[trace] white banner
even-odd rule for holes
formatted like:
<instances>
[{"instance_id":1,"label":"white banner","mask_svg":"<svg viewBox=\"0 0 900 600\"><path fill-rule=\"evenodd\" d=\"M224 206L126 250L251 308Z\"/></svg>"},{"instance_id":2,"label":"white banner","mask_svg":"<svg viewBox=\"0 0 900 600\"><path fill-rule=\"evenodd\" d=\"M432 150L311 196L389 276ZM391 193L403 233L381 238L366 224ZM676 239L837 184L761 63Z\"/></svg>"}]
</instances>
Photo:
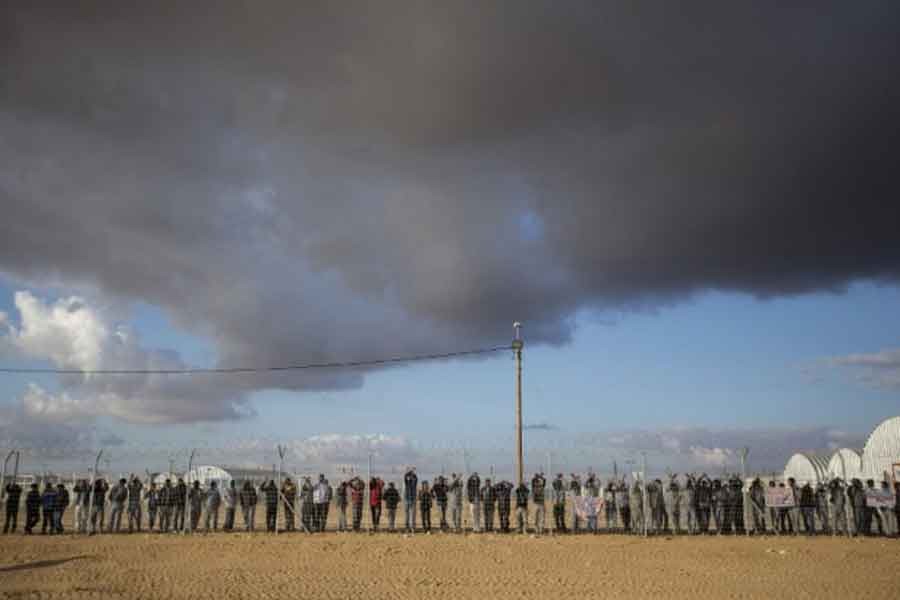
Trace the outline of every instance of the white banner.
<instances>
[{"instance_id":1,"label":"white banner","mask_svg":"<svg viewBox=\"0 0 900 600\"><path fill-rule=\"evenodd\" d=\"M790 508L795 506L795 500L791 488L787 487L766 487L766 506L770 508Z\"/></svg>"},{"instance_id":2,"label":"white banner","mask_svg":"<svg viewBox=\"0 0 900 600\"><path fill-rule=\"evenodd\" d=\"M574 499L574 505L576 513L579 518L587 519L589 517L596 517L604 508L605 504L603 498L599 497L583 496L576 496Z\"/></svg>"},{"instance_id":3,"label":"white banner","mask_svg":"<svg viewBox=\"0 0 900 600\"><path fill-rule=\"evenodd\" d=\"M895 505L895 499L890 489L866 489L866 506L873 508L893 508Z\"/></svg>"}]
</instances>

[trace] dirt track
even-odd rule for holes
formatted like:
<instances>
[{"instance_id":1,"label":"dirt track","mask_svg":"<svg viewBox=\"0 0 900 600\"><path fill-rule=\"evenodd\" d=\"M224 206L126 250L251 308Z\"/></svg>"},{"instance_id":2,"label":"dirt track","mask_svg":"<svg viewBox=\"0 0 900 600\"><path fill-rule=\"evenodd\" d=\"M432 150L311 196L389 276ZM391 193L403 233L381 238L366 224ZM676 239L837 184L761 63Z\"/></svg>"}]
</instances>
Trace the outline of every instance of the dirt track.
<instances>
[{"instance_id":1,"label":"dirt track","mask_svg":"<svg viewBox=\"0 0 900 600\"><path fill-rule=\"evenodd\" d=\"M152 534L42 537L0 536L0 598L79 598L83 597L204 598L293 597L322 598L546 598L561 594L583 598L653 597L698 599L783 597L798 598L900 598L900 541L881 539L852 540L825 538L706 538L644 539L614 535L534 538L514 535L405 535L329 534L312 536L296 533L277 536L241 533L187 536Z\"/></svg>"}]
</instances>

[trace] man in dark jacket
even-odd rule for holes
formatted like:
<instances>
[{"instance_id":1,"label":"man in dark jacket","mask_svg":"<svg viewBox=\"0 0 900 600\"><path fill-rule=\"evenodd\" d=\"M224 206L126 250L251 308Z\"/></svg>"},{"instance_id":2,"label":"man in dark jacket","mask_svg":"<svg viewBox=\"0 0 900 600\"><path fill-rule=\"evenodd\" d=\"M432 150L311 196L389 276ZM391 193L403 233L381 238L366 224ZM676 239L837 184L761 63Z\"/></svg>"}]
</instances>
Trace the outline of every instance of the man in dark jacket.
<instances>
[{"instance_id":1,"label":"man in dark jacket","mask_svg":"<svg viewBox=\"0 0 900 600\"><path fill-rule=\"evenodd\" d=\"M105 526L105 516L106 496L109 489L109 485L104 478L96 478L93 483L91 495L91 512L90 516L91 526L91 535L98 533L103 533Z\"/></svg>"},{"instance_id":2,"label":"man in dark jacket","mask_svg":"<svg viewBox=\"0 0 900 600\"><path fill-rule=\"evenodd\" d=\"M347 515L348 501L349 485L347 481L342 481L337 485L336 496L336 501L338 513L338 521L337 528L339 532L347 531Z\"/></svg>"},{"instance_id":3,"label":"man in dark jacket","mask_svg":"<svg viewBox=\"0 0 900 600\"><path fill-rule=\"evenodd\" d=\"M365 492L365 484L360 477L353 477L349 483L349 488L352 512L352 529L356 532L360 531L363 511L363 507Z\"/></svg>"},{"instance_id":4,"label":"man in dark jacket","mask_svg":"<svg viewBox=\"0 0 900 600\"><path fill-rule=\"evenodd\" d=\"M63 521L64 514L70 502L70 495L64 484L60 483L57 486L57 491L54 514L54 524L56 533L61 534L64 532Z\"/></svg>"},{"instance_id":5,"label":"man in dark jacket","mask_svg":"<svg viewBox=\"0 0 900 600\"><path fill-rule=\"evenodd\" d=\"M261 487L261 491L264 495L266 510L266 523L267 531L272 532L276 531L277 522L278 500L278 488L273 479Z\"/></svg>"},{"instance_id":6,"label":"man in dark jacket","mask_svg":"<svg viewBox=\"0 0 900 600\"><path fill-rule=\"evenodd\" d=\"M159 495L160 517L160 523L159 530L164 533L168 533L173 526L174 505L176 500L176 490L170 479L166 479L163 486L160 490Z\"/></svg>"},{"instance_id":7,"label":"man in dark jacket","mask_svg":"<svg viewBox=\"0 0 900 600\"><path fill-rule=\"evenodd\" d=\"M406 472L404 476L404 493L405 523L407 531L414 532L416 525L416 503L418 480L414 467L410 467Z\"/></svg>"},{"instance_id":8,"label":"man in dark jacket","mask_svg":"<svg viewBox=\"0 0 900 600\"><path fill-rule=\"evenodd\" d=\"M508 482L502 481L495 486L495 490L497 499L498 514L500 523L500 530L504 533L508 533L510 521L511 495L512 485Z\"/></svg>"},{"instance_id":9,"label":"man in dark jacket","mask_svg":"<svg viewBox=\"0 0 900 600\"><path fill-rule=\"evenodd\" d=\"M17 526L17 519L22 491L22 488L14 481L6 485L5 491L7 496L5 505L6 513L6 517L3 532L4 534L15 533Z\"/></svg>"},{"instance_id":10,"label":"man in dark jacket","mask_svg":"<svg viewBox=\"0 0 900 600\"><path fill-rule=\"evenodd\" d=\"M423 481L418 498L422 524L423 529L426 534L430 534L431 528L431 523L430 512L432 507L433 497L427 481Z\"/></svg>"},{"instance_id":11,"label":"man in dark jacket","mask_svg":"<svg viewBox=\"0 0 900 600\"><path fill-rule=\"evenodd\" d=\"M91 487L87 479L80 479L73 489L75 496L75 528L78 533L87 533L89 520Z\"/></svg>"},{"instance_id":12,"label":"man in dark jacket","mask_svg":"<svg viewBox=\"0 0 900 600\"><path fill-rule=\"evenodd\" d=\"M56 490L52 484L47 482L41 498L42 502L42 513L43 517L42 526L42 534L46 535L48 532L52 535L55 531L55 522L54 515L56 508Z\"/></svg>"},{"instance_id":13,"label":"man in dark jacket","mask_svg":"<svg viewBox=\"0 0 900 600\"><path fill-rule=\"evenodd\" d=\"M387 487L384 492L383 497L387 513L389 531L395 532L396 512L400 502L400 495L393 482L389 482Z\"/></svg>"},{"instance_id":14,"label":"man in dark jacket","mask_svg":"<svg viewBox=\"0 0 900 600\"><path fill-rule=\"evenodd\" d=\"M496 494L491 479L487 478L481 492L483 517L484 523L484 530L487 532L493 532L494 528L494 517L496 501Z\"/></svg>"},{"instance_id":15,"label":"man in dark jacket","mask_svg":"<svg viewBox=\"0 0 900 600\"><path fill-rule=\"evenodd\" d=\"M184 527L188 488L186 484L182 478L178 478L174 493L173 511L174 531L182 531Z\"/></svg>"},{"instance_id":16,"label":"man in dark jacket","mask_svg":"<svg viewBox=\"0 0 900 600\"><path fill-rule=\"evenodd\" d=\"M34 526L40 521L40 510L42 503L41 495L37 483L32 483L25 500L26 510L25 535L32 535Z\"/></svg>"},{"instance_id":17,"label":"man in dark jacket","mask_svg":"<svg viewBox=\"0 0 900 600\"><path fill-rule=\"evenodd\" d=\"M517 524L519 533L522 534L526 533L528 518L528 508L529 490L523 481L515 490L516 500L516 508Z\"/></svg>"},{"instance_id":18,"label":"man in dark jacket","mask_svg":"<svg viewBox=\"0 0 900 600\"><path fill-rule=\"evenodd\" d=\"M755 535L763 535L766 533L765 514L765 492L761 481L757 476L751 484L749 495L750 499L753 523L753 531Z\"/></svg>"},{"instance_id":19,"label":"man in dark jacket","mask_svg":"<svg viewBox=\"0 0 900 600\"><path fill-rule=\"evenodd\" d=\"M816 507L815 496L815 492L808 481L800 488L800 506L802 518L804 525L804 529L807 536L815 535L815 511Z\"/></svg>"},{"instance_id":20,"label":"man in dark jacket","mask_svg":"<svg viewBox=\"0 0 900 600\"><path fill-rule=\"evenodd\" d=\"M133 474L131 480L128 485L128 529L130 534L136 531L140 534L142 527L142 497L143 483Z\"/></svg>"},{"instance_id":21,"label":"man in dark jacket","mask_svg":"<svg viewBox=\"0 0 900 600\"><path fill-rule=\"evenodd\" d=\"M149 485L149 489L145 492L145 498L147 503L148 521L148 530L152 532L156 524L156 519L159 508L159 491L156 486L155 482L151 481Z\"/></svg>"},{"instance_id":22,"label":"man in dark jacket","mask_svg":"<svg viewBox=\"0 0 900 600\"><path fill-rule=\"evenodd\" d=\"M481 481L476 471L468 478L466 486L466 497L469 504L470 512L472 520L472 530L477 533L481 531Z\"/></svg>"},{"instance_id":23,"label":"man in dark jacket","mask_svg":"<svg viewBox=\"0 0 900 600\"><path fill-rule=\"evenodd\" d=\"M109 524L109 528L110 532L119 533L121 526L122 516L125 511L128 497L127 484L125 479L121 478L117 484L109 491L109 498L111 505L111 510Z\"/></svg>"},{"instance_id":24,"label":"man in dark jacket","mask_svg":"<svg viewBox=\"0 0 900 600\"><path fill-rule=\"evenodd\" d=\"M257 493L251 481L245 481L238 498L246 531L250 532L255 530L254 518L255 508L258 501Z\"/></svg>"},{"instance_id":25,"label":"man in dark jacket","mask_svg":"<svg viewBox=\"0 0 900 600\"><path fill-rule=\"evenodd\" d=\"M565 522L566 491L562 473L559 473L552 483L553 512L554 518L554 528L557 533L567 533Z\"/></svg>"},{"instance_id":26,"label":"man in dark jacket","mask_svg":"<svg viewBox=\"0 0 900 600\"><path fill-rule=\"evenodd\" d=\"M431 489L440 513L440 527L441 531L447 531L448 527L447 519L448 489L445 478L443 476L439 476Z\"/></svg>"}]
</instances>

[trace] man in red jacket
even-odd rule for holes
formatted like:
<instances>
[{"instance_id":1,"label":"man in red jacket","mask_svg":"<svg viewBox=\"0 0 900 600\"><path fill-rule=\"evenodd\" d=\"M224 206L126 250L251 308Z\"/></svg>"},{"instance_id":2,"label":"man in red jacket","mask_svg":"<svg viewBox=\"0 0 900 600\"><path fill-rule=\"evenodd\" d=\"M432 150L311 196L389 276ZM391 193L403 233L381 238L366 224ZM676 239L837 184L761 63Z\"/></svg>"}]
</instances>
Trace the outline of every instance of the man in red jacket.
<instances>
[{"instance_id":1,"label":"man in red jacket","mask_svg":"<svg viewBox=\"0 0 900 600\"><path fill-rule=\"evenodd\" d=\"M382 498L384 486L384 482L380 478L372 477L369 483L369 499L371 518L371 530L377 533L378 529L382 507Z\"/></svg>"}]
</instances>

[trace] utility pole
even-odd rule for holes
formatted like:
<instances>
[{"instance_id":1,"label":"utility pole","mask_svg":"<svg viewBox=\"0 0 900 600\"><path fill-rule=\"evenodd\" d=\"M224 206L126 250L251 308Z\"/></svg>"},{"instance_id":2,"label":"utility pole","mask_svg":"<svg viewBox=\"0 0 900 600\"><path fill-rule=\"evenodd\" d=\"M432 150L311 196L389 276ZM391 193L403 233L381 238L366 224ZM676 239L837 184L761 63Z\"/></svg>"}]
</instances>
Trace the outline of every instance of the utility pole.
<instances>
[{"instance_id":1,"label":"utility pole","mask_svg":"<svg viewBox=\"0 0 900 600\"><path fill-rule=\"evenodd\" d=\"M512 347L516 361L516 440L517 462L517 485L521 486L524 481L523 456L523 435L522 412L522 352L524 343L521 337L521 323L516 321L513 325L515 332L515 338L512 343Z\"/></svg>"},{"instance_id":2,"label":"utility pole","mask_svg":"<svg viewBox=\"0 0 900 600\"><path fill-rule=\"evenodd\" d=\"M752 511L750 508L749 494L746 483L747 479L746 460L749 453L749 447L743 447L740 452L741 466L741 482L743 514L745 532L749 537L750 533L750 519L752 516Z\"/></svg>"}]
</instances>

